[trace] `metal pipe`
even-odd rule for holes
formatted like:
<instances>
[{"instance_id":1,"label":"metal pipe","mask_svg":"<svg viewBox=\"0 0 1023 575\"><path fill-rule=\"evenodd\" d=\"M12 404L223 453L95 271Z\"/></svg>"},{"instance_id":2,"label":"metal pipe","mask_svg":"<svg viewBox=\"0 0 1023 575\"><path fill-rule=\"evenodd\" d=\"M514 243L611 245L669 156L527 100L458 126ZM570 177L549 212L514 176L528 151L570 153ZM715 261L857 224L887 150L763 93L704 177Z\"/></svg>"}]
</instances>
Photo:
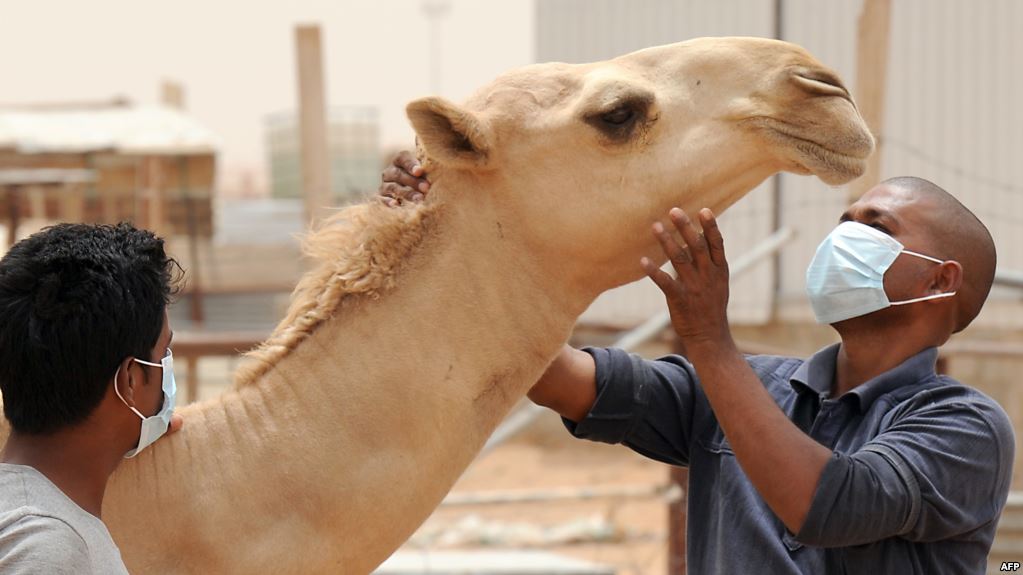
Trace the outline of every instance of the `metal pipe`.
<instances>
[{"instance_id":1,"label":"metal pipe","mask_svg":"<svg viewBox=\"0 0 1023 575\"><path fill-rule=\"evenodd\" d=\"M430 88L432 95L440 95L441 91L442 74L441 43L443 39L441 33L441 20L450 10L450 2L446 0L423 0L422 9L430 23L429 43L430 63L429 67L430 83Z\"/></svg>"}]
</instances>

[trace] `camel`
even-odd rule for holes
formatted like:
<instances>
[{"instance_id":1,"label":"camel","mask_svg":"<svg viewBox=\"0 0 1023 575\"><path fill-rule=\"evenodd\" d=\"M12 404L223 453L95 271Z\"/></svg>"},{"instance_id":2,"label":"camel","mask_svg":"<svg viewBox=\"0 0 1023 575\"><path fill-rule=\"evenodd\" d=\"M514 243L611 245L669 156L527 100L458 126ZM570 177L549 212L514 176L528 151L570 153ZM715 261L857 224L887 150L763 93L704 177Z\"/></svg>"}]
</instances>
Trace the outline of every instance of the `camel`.
<instances>
[{"instance_id":1,"label":"camel","mask_svg":"<svg viewBox=\"0 0 1023 575\"><path fill-rule=\"evenodd\" d=\"M641 278L640 257L664 262L649 227L675 205L691 211L707 206L719 214L770 175L782 170L815 175L828 184L841 184L861 175L874 141L839 78L798 45L757 38L708 38L643 50L603 62L577 65L550 62L509 71L459 105L434 96L412 101L406 111L418 138L417 151L434 182L426 201L390 208L372 200L339 212L308 237L305 247L317 263L296 288L290 310L267 341L248 355L230 392L181 409L186 427L120 467L108 487L103 513L132 573L251 574L369 573L407 539L439 503L504 416L535 382L569 336L575 320L602 291Z\"/></svg>"}]
</instances>

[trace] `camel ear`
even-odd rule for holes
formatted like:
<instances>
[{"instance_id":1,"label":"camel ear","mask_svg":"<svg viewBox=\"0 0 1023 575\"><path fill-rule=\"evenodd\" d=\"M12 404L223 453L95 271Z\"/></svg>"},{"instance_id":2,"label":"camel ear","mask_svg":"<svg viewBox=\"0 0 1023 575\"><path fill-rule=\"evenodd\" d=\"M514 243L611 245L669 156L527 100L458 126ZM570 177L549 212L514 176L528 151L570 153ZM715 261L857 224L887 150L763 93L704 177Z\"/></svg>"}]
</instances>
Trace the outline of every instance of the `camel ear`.
<instances>
[{"instance_id":1,"label":"camel ear","mask_svg":"<svg viewBox=\"0 0 1023 575\"><path fill-rule=\"evenodd\" d=\"M490 135L484 123L470 112L442 98L428 97L412 101L406 108L407 115L428 158L441 164L461 168L481 168L487 165L490 153Z\"/></svg>"}]
</instances>

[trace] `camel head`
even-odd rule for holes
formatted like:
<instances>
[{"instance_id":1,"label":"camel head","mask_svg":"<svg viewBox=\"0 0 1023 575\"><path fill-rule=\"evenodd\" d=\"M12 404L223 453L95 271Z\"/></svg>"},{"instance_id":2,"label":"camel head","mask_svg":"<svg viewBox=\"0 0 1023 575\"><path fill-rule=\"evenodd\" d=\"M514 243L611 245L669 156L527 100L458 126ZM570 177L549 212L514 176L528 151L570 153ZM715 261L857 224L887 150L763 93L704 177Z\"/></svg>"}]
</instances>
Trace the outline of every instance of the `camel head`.
<instances>
[{"instance_id":1,"label":"camel head","mask_svg":"<svg viewBox=\"0 0 1023 575\"><path fill-rule=\"evenodd\" d=\"M502 240L516 239L547 273L564 277L574 288L596 293L642 276L637 260L644 255L663 260L649 231L654 220L665 220L667 209L677 205L691 212L707 206L719 213L778 170L815 175L827 184L838 185L862 175L874 141L841 80L798 45L760 38L705 38L642 50L604 62L576 65L553 63L529 66L506 73L459 105L432 96L410 103L406 111L417 133L420 156L436 185L427 202L449 202L468 206L485 225L499 224Z\"/></svg>"}]
</instances>

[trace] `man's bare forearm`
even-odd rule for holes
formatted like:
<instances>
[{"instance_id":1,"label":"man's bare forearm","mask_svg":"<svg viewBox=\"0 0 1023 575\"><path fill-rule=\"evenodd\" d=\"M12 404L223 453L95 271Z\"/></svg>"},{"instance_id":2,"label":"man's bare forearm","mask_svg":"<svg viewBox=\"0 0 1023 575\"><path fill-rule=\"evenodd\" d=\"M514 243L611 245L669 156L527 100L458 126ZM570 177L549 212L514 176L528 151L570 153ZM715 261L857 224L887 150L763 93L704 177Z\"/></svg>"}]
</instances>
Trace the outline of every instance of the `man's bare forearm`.
<instances>
[{"instance_id":1,"label":"man's bare forearm","mask_svg":"<svg viewBox=\"0 0 1023 575\"><path fill-rule=\"evenodd\" d=\"M553 410L569 420L578 422L585 418L591 409L596 398L595 362L590 354L576 349L566 344L545 372L528 393L528 398L535 403Z\"/></svg>"}]
</instances>

